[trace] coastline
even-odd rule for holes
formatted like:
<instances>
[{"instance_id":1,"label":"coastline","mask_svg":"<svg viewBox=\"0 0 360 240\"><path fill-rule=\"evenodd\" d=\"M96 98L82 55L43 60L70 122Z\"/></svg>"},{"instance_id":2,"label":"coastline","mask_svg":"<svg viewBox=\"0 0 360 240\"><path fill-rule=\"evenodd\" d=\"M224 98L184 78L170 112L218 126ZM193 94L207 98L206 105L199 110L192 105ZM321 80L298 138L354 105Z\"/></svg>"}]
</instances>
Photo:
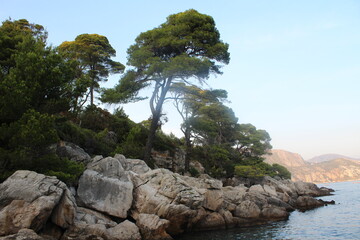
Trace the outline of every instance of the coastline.
<instances>
[{"instance_id":1,"label":"coastline","mask_svg":"<svg viewBox=\"0 0 360 240\"><path fill-rule=\"evenodd\" d=\"M265 177L252 186L246 186L237 179L231 179L232 184L223 185L222 181L203 175L197 178L180 175L165 169L150 169L142 160L126 158L118 154L113 157L96 156L88 163L87 168L79 180L79 185L77 189L70 189L63 183L55 178L28 171L17 171L0 186L0 222L8 221L0 229L1 239L28 231L23 229L32 229L38 239L50 237L63 240L80 239L88 240L95 236L99 239L168 239L185 232L203 231L253 226L274 221L286 220L292 211L297 210L303 211L333 203L315 199L315 197L330 195L333 190L325 188L318 188L315 184ZM25 220L15 223L19 216L23 216L25 211L27 216ZM40 193L37 189L43 189Z\"/></svg>"}]
</instances>

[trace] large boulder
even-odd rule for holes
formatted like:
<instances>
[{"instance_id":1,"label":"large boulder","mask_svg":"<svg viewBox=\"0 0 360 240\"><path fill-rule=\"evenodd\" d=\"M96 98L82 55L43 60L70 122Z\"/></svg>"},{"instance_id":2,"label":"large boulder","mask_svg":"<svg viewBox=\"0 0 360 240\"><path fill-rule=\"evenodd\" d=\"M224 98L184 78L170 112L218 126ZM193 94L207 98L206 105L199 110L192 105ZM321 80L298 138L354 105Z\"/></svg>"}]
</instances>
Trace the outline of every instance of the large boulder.
<instances>
[{"instance_id":1,"label":"large boulder","mask_svg":"<svg viewBox=\"0 0 360 240\"><path fill-rule=\"evenodd\" d=\"M226 227L226 223L224 218L220 213L216 212L213 212L209 213L196 224L196 230L208 230L221 229L225 229Z\"/></svg>"},{"instance_id":2,"label":"large boulder","mask_svg":"<svg viewBox=\"0 0 360 240\"><path fill-rule=\"evenodd\" d=\"M120 160L112 157L107 157L94 162L89 163L88 168L80 178L77 194L78 194L78 198L82 205L113 216L121 218L127 218L128 212L132 204L133 198L133 185L122 165Z\"/></svg>"},{"instance_id":3,"label":"large boulder","mask_svg":"<svg viewBox=\"0 0 360 240\"><path fill-rule=\"evenodd\" d=\"M4 237L0 237L0 240L48 240L50 239L46 239L36 234L33 230L29 229L21 229L15 234L9 235Z\"/></svg>"},{"instance_id":4,"label":"large boulder","mask_svg":"<svg viewBox=\"0 0 360 240\"><path fill-rule=\"evenodd\" d=\"M74 223L63 235L61 239L64 240L94 240L92 239L101 240L103 239L108 240L140 240L141 236L138 227L133 223L127 220L124 221L118 224L105 215L90 209L79 207L77 211L77 215Z\"/></svg>"},{"instance_id":5,"label":"large boulder","mask_svg":"<svg viewBox=\"0 0 360 240\"><path fill-rule=\"evenodd\" d=\"M139 229L135 224L127 220L125 220L125 221L121 223L114 227L107 230L107 238L113 240L140 240L142 239L141 236Z\"/></svg>"},{"instance_id":6,"label":"large boulder","mask_svg":"<svg viewBox=\"0 0 360 240\"><path fill-rule=\"evenodd\" d=\"M136 219L136 224L139 228L142 236L142 239L147 240L171 240L172 238L166 231L166 229L169 225L169 221L164 219L160 219L157 215L151 214L139 214L137 220Z\"/></svg>"},{"instance_id":7,"label":"large boulder","mask_svg":"<svg viewBox=\"0 0 360 240\"><path fill-rule=\"evenodd\" d=\"M186 183L179 174L177 174L165 169L156 169L140 175L133 174L132 179L134 183L134 202L131 213L133 218L137 219L139 214L143 213L148 214L154 214L160 217L160 218L169 220L169 225L166 231L170 234L178 234L184 231L187 226L191 223L193 218L197 215L197 211L202 205L204 201L204 197L195 189Z\"/></svg>"},{"instance_id":8,"label":"large boulder","mask_svg":"<svg viewBox=\"0 0 360 240\"><path fill-rule=\"evenodd\" d=\"M119 160L123 167L125 171L131 171L138 174L142 174L147 172L151 170L143 160L135 159L126 159L124 155L118 154L117 154L113 157Z\"/></svg>"},{"instance_id":9,"label":"large boulder","mask_svg":"<svg viewBox=\"0 0 360 240\"><path fill-rule=\"evenodd\" d=\"M91 158L89 154L84 151L84 149L83 149L77 145L69 142L61 141L56 147L56 154L61 157L65 157L69 159L74 161L79 162L86 164L90 162L91 160Z\"/></svg>"},{"instance_id":10,"label":"large boulder","mask_svg":"<svg viewBox=\"0 0 360 240\"><path fill-rule=\"evenodd\" d=\"M316 199L310 196L299 196L296 201L296 207L301 210L304 211L304 210L308 210L322 206L326 205L325 204L324 202Z\"/></svg>"},{"instance_id":11,"label":"large boulder","mask_svg":"<svg viewBox=\"0 0 360 240\"><path fill-rule=\"evenodd\" d=\"M243 201L236 207L235 214L236 217L244 218L249 219L247 218L254 219L255 219L259 217L261 212L261 210L258 205L253 202L249 200L244 200L246 201Z\"/></svg>"},{"instance_id":12,"label":"large boulder","mask_svg":"<svg viewBox=\"0 0 360 240\"><path fill-rule=\"evenodd\" d=\"M76 205L69 195L69 191L64 183L55 178L29 171L22 170L16 172L0 185L0 236L17 233L20 229L27 228L32 229L37 232L44 227L46 223L50 218L61 227L66 228L73 223L76 209ZM60 202L66 207L62 210L54 210L55 206ZM51 213L54 213L52 218Z\"/></svg>"},{"instance_id":13,"label":"large boulder","mask_svg":"<svg viewBox=\"0 0 360 240\"><path fill-rule=\"evenodd\" d=\"M305 195L309 196L316 197L327 195L330 195L331 191L330 190L326 188L322 188L320 189L316 184L307 182L298 181L294 183L294 184L296 188L298 195L302 196Z\"/></svg>"}]
</instances>

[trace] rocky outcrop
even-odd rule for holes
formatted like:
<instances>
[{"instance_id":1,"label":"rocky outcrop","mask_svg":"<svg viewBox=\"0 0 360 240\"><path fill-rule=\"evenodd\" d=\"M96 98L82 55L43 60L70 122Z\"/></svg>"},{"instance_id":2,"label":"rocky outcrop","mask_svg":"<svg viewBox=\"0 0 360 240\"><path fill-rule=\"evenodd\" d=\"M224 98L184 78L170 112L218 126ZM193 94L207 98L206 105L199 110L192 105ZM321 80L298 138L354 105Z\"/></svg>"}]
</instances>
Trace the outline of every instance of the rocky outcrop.
<instances>
[{"instance_id":1,"label":"rocky outcrop","mask_svg":"<svg viewBox=\"0 0 360 240\"><path fill-rule=\"evenodd\" d=\"M127 213L132 205L133 195L133 183L131 182L127 173L123 167L120 160L116 158L108 157L90 163L80 179L77 194L81 205L120 218L127 218Z\"/></svg>"},{"instance_id":2,"label":"rocky outcrop","mask_svg":"<svg viewBox=\"0 0 360 240\"><path fill-rule=\"evenodd\" d=\"M157 168L165 168L175 172L183 172L185 168L185 152L183 149L177 148L174 154L170 154L170 152L168 151L161 152L159 151L152 151L151 155Z\"/></svg>"},{"instance_id":3,"label":"rocky outcrop","mask_svg":"<svg viewBox=\"0 0 360 240\"><path fill-rule=\"evenodd\" d=\"M298 154L289 152L282 150L271 150L270 155L265 155L265 162L272 164L276 163L285 166L291 173L293 181L316 182L314 183L334 182L341 181L360 180L360 161L339 155L334 154L330 154L321 156L311 159L312 162L304 161L302 157Z\"/></svg>"},{"instance_id":4,"label":"rocky outcrop","mask_svg":"<svg viewBox=\"0 0 360 240\"><path fill-rule=\"evenodd\" d=\"M82 148L75 144L63 141L60 142L60 143L55 146L54 146L56 153L58 156L67 158L73 161L80 162L86 164L91 161L91 158L89 154L85 152Z\"/></svg>"},{"instance_id":5,"label":"rocky outcrop","mask_svg":"<svg viewBox=\"0 0 360 240\"><path fill-rule=\"evenodd\" d=\"M164 240L170 240L173 238L166 232L166 228L169 226L169 221L164 219L160 219L157 215L151 214L139 214L136 221L137 225L139 228L142 236L144 240L155 240L159 239Z\"/></svg>"},{"instance_id":6,"label":"rocky outcrop","mask_svg":"<svg viewBox=\"0 0 360 240\"><path fill-rule=\"evenodd\" d=\"M29 171L17 171L4 182L0 186L0 236L17 233L21 229L28 228L37 232L43 229L49 219L55 224L62 228L66 228L73 224L76 208L74 200L70 195L66 185L54 177L51 177Z\"/></svg>"},{"instance_id":7,"label":"rocky outcrop","mask_svg":"<svg viewBox=\"0 0 360 240\"><path fill-rule=\"evenodd\" d=\"M15 234L9 235L4 237L0 237L0 240L49 240L49 238L46 239L42 237L37 234L33 230L24 228L25 229L21 229Z\"/></svg>"},{"instance_id":8,"label":"rocky outcrop","mask_svg":"<svg viewBox=\"0 0 360 240\"><path fill-rule=\"evenodd\" d=\"M308 164L302 157L300 154L290 152L283 150L273 149L271 150L270 150L269 154L265 155L265 162L272 164L276 163L286 167L296 167L303 166Z\"/></svg>"},{"instance_id":9,"label":"rocky outcrop","mask_svg":"<svg viewBox=\"0 0 360 240\"><path fill-rule=\"evenodd\" d=\"M150 169L143 161L135 159L127 159L122 155L118 154L113 157L107 157L97 156L92 159L80 179L75 198L65 184L53 177L49 177L29 171L18 171L0 185L0 235L7 239L21 239L27 231L32 239L91 240L95 239L114 240L171 239L174 235L185 232L242 227L287 219L291 211L295 209L304 210L329 204L320 200L316 200L312 197L331 193L328 189L320 189L314 184L284 180L278 180L268 177L242 184L240 179L230 179L225 187L222 181L214 179L202 173L198 178L180 175L165 169Z\"/></svg>"}]
</instances>

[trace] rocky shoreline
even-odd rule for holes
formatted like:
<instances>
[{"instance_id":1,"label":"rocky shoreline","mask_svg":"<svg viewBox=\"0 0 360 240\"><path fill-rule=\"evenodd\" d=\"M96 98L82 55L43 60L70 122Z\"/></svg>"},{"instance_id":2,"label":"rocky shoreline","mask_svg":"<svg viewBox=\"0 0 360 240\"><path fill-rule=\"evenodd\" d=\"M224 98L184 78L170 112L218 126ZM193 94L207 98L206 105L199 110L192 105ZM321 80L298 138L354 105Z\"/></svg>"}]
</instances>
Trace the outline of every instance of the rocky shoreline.
<instances>
[{"instance_id":1,"label":"rocky shoreline","mask_svg":"<svg viewBox=\"0 0 360 240\"><path fill-rule=\"evenodd\" d=\"M314 197L330 195L333 190L325 188L318 188L315 184L282 180L266 177L251 183L235 179L229 179L223 183L204 174L197 178L181 175L162 168L152 170L142 160L126 158L122 155L118 154L113 157L96 156L88 163L87 168L81 177L77 189L68 187L56 178L25 170L17 171L0 185L0 240L22 239L87 240L109 240L172 239L172 237L185 232L210 230L249 226L287 219L291 211L298 209L302 211L334 203L320 200Z\"/></svg>"}]
</instances>

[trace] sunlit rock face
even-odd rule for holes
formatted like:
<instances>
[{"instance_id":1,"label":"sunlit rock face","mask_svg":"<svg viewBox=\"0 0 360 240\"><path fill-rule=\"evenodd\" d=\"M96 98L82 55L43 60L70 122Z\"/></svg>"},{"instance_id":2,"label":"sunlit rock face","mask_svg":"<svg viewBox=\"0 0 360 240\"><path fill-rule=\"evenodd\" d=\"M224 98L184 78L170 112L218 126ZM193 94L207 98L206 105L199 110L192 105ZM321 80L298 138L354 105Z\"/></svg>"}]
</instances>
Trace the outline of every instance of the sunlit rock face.
<instances>
[{"instance_id":1,"label":"sunlit rock face","mask_svg":"<svg viewBox=\"0 0 360 240\"><path fill-rule=\"evenodd\" d=\"M349 158L338 158L342 155L328 154L311 159L310 158L311 162L304 161L302 157L298 154L285 151L281 150L271 150L272 155L265 155L265 162L271 164L276 163L285 166L291 173L293 181L299 181L319 183L332 182L337 182L355 180L360 180L360 161Z\"/></svg>"}]
</instances>

